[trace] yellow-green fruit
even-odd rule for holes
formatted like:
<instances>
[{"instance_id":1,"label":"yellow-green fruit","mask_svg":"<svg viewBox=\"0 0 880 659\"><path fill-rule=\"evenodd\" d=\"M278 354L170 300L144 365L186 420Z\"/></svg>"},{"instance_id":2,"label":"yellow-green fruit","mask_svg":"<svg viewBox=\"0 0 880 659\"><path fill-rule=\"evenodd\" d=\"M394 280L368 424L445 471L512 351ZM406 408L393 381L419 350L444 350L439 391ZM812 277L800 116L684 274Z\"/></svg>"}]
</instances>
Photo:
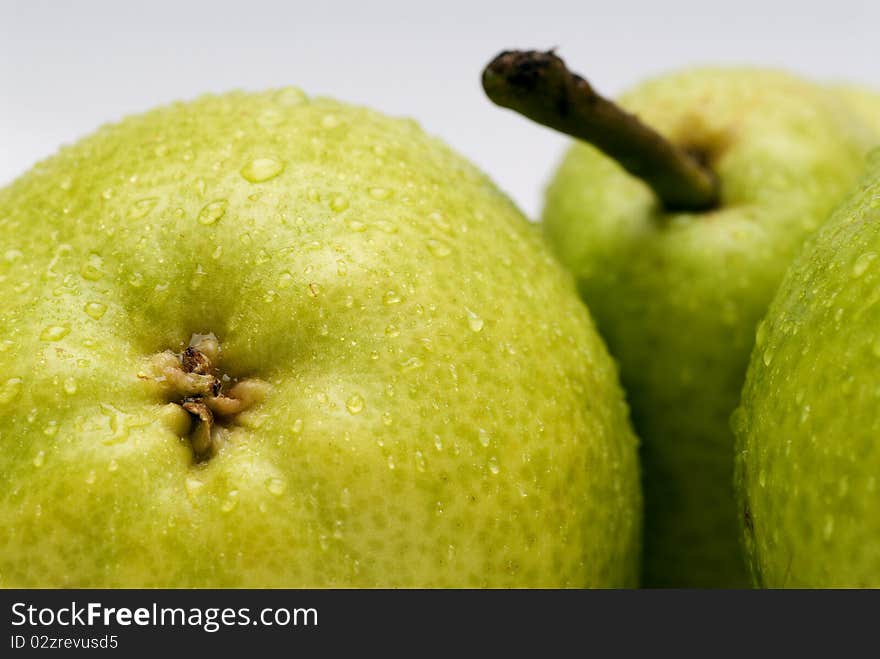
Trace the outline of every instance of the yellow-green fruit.
<instances>
[{"instance_id":1,"label":"yellow-green fruit","mask_svg":"<svg viewBox=\"0 0 880 659\"><path fill-rule=\"evenodd\" d=\"M545 232L562 261L575 272L580 290L620 366L637 433L642 438L646 510L645 583L656 586L739 586L747 584L732 486L734 454L729 418L738 401L756 329L787 266L808 234L816 228L859 177L868 145L876 139L836 97L822 88L778 71L707 69L674 74L648 82L622 98L620 103L677 145L698 154L716 174L720 187L720 206L701 213L665 213L650 189L597 150L580 142L572 147L548 189L544 220Z\"/></svg>"},{"instance_id":2,"label":"yellow-green fruit","mask_svg":"<svg viewBox=\"0 0 880 659\"><path fill-rule=\"evenodd\" d=\"M737 480L745 542L755 583L769 587L880 587L880 442L880 304L880 152L876 154L870 173L853 197L839 208L789 270L758 332L740 408L733 419L738 441Z\"/></svg>"},{"instance_id":3,"label":"yellow-green fruit","mask_svg":"<svg viewBox=\"0 0 880 659\"><path fill-rule=\"evenodd\" d=\"M40 164L0 194L0 586L630 586L636 584L640 521L636 450L615 368L570 282L517 209L475 168L409 122L288 89L260 94L233 93L165 107L112 125Z\"/></svg>"},{"instance_id":4,"label":"yellow-green fruit","mask_svg":"<svg viewBox=\"0 0 880 659\"><path fill-rule=\"evenodd\" d=\"M833 92L840 94L843 99L857 112L862 120L875 131L880 135L880 92L875 90L863 87L847 86L839 86Z\"/></svg>"}]
</instances>

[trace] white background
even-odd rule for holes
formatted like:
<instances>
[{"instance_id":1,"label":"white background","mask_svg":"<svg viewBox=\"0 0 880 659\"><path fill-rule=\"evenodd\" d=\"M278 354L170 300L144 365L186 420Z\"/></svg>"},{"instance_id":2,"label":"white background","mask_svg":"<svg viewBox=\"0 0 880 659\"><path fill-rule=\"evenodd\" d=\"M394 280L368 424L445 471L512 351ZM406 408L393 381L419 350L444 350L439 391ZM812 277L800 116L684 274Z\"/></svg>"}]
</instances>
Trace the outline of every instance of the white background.
<instances>
[{"instance_id":1,"label":"white background","mask_svg":"<svg viewBox=\"0 0 880 659\"><path fill-rule=\"evenodd\" d=\"M607 0L459 1L377 0L373 2L222 0L201 3L161 0L139 2L0 0L0 184L7 183L39 159L106 122L179 98L234 88L254 89L295 84L312 94L330 95L371 106L391 114L411 116L482 166L533 218L539 210L542 189L565 143L563 138L495 107L484 99L479 84L480 69L497 51L507 48L560 48L560 54L604 94L613 95L644 77L673 68L710 63L753 64L782 67L821 79L850 80L880 86L880 0L746 0L719 2L708 0Z\"/></svg>"}]
</instances>

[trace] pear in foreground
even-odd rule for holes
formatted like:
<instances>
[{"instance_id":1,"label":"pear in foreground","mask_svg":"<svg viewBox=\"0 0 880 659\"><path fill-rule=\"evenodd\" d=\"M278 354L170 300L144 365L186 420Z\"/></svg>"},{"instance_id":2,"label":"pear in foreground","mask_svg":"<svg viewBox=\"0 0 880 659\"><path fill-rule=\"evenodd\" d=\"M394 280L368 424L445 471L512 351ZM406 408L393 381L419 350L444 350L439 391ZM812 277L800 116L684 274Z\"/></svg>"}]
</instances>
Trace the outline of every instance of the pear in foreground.
<instances>
[{"instance_id":1,"label":"pear in foreground","mask_svg":"<svg viewBox=\"0 0 880 659\"><path fill-rule=\"evenodd\" d=\"M165 107L112 125L40 164L0 193L0 586L238 586L242 587L407 586L632 586L636 581L641 522L636 447L613 363L568 278L515 207L484 175L414 124L289 89L259 94L233 93Z\"/></svg>"},{"instance_id":2,"label":"pear in foreground","mask_svg":"<svg viewBox=\"0 0 880 659\"><path fill-rule=\"evenodd\" d=\"M737 487L744 521L743 530L751 571L757 584L769 587L880 587L880 449L877 439L880 428L880 304L880 152L857 193L837 210L788 272L759 331L741 404L733 419L737 437Z\"/></svg>"},{"instance_id":3,"label":"pear in foreground","mask_svg":"<svg viewBox=\"0 0 880 659\"><path fill-rule=\"evenodd\" d=\"M621 165L585 142L575 142L549 186L543 218L546 235L562 262L575 273L579 288L620 367L637 434L642 438L646 513L644 582L650 586L736 587L748 584L739 538L739 521L733 493L734 448L728 420L738 401L757 327L785 270L802 243L853 185L864 167L864 154L877 138L828 90L779 71L706 69L668 75L643 84L619 100L627 112L613 125L611 106L576 76L560 84L559 62L547 61L549 97L569 89L565 113L557 112L556 128L596 141L617 156ZM527 85L539 76L531 67L509 83ZM597 123L601 132L577 125L578 116ZM560 103L538 106L538 119ZM668 179L675 165L680 165L680 180ZM705 179L716 184L715 199ZM653 182L651 188L629 171Z\"/></svg>"}]
</instances>

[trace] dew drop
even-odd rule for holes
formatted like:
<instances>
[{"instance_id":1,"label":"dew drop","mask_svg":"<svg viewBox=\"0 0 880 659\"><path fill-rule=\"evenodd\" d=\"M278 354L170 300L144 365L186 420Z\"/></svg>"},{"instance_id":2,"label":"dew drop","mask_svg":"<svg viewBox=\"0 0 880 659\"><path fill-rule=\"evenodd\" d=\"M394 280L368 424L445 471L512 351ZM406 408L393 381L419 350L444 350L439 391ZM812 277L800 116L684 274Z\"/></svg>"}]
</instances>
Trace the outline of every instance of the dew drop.
<instances>
[{"instance_id":1,"label":"dew drop","mask_svg":"<svg viewBox=\"0 0 880 659\"><path fill-rule=\"evenodd\" d=\"M387 459L388 468L391 470L394 470L396 466L395 463L393 456L389 455Z\"/></svg>"},{"instance_id":2,"label":"dew drop","mask_svg":"<svg viewBox=\"0 0 880 659\"><path fill-rule=\"evenodd\" d=\"M293 281L293 275L288 271L284 271L279 275L277 284L278 288L283 289L289 288Z\"/></svg>"},{"instance_id":3,"label":"dew drop","mask_svg":"<svg viewBox=\"0 0 880 659\"><path fill-rule=\"evenodd\" d=\"M129 209L129 218L135 220L144 218L156 207L159 202L159 198L146 198L134 202Z\"/></svg>"},{"instance_id":4,"label":"dew drop","mask_svg":"<svg viewBox=\"0 0 880 659\"><path fill-rule=\"evenodd\" d=\"M398 232L398 228L396 224L383 220L379 220L374 222L373 226L384 233L389 234L395 234Z\"/></svg>"},{"instance_id":5,"label":"dew drop","mask_svg":"<svg viewBox=\"0 0 880 659\"><path fill-rule=\"evenodd\" d=\"M383 299L383 303L387 305L392 305L400 303L401 299L397 292L392 290L389 290L384 294Z\"/></svg>"},{"instance_id":6,"label":"dew drop","mask_svg":"<svg viewBox=\"0 0 880 659\"><path fill-rule=\"evenodd\" d=\"M36 455L33 460L33 465L36 467L40 467L44 464L45 460L45 452L41 449Z\"/></svg>"},{"instance_id":7,"label":"dew drop","mask_svg":"<svg viewBox=\"0 0 880 659\"><path fill-rule=\"evenodd\" d=\"M269 478L266 482L266 488L271 494L275 496L279 496L283 494L286 489L286 485L285 481L280 478Z\"/></svg>"},{"instance_id":8,"label":"dew drop","mask_svg":"<svg viewBox=\"0 0 880 659\"><path fill-rule=\"evenodd\" d=\"M385 200L391 197L393 193L391 189L380 187L373 187L369 189L369 194L373 199L380 200Z\"/></svg>"},{"instance_id":9,"label":"dew drop","mask_svg":"<svg viewBox=\"0 0 880 659\"><path fill-rule=\"evenodd\" d=\"M352 414L359 414L364 408L364 401L363 397L357 394L353 394L346 402L346 407L348 411Z\"/></svg>"},{"instance_id":10,"label":"dew drop","mask_svg":"<svg viewBox=\"0 0 880 659\"><path fill-rule=\"evenodd\" d=\"M448 256L451 252L449 246L442 242L437 240L429 239L427 243L428 250L435 256L441 258Z\"/></svg>"},{"instance_id":11,"label":"dew drop","mask_svg":"<svg viewBox=\"0 0 880 659\"><path fill-rule=\"evenodd\" d=\"M480 428L478 432L478 436L480 444L484 447L488 447L490 443L491 438L489 433L484 429Z\"/></svg>"},{"instance_id":12,"label":"dew drop","mask_svg":"<svg viewBox=\"0 0 880 659\"><path fill-rule=\"evenodd\" d=\"M198 218L199 223L206 225L211 225L216 223L225 215L228 204L227 200L215 200L205 205L199 213Z\"/></svg>"},{"instance_id":13,"label":"dew drop","mask_svg":"<svg viewBox=\"0 0 880 659\"><path fill-rule=\"evenodd\" d=\"M17 377L13 377L6 380L0 388L0 404L7 404L13 402L20 394L23 383L23 379Z\"/></svg>"},{"instance_id":14,"label":"dew drop","mask_svg":"<svg viewBox=\"0 0 880 659\"><path fill-rule=\"evenodd\" d=\"M762 356L762 360L765 366L769 366L771 364L774 354L773 348L768 347L767 349L763 351Z\"/></svg>"},{"instance_id":15,"label":"dew drop","mask_svg":"<svg viewBox=\"0 0 880 659\"><path fill-rule=\"evenodd\" d=\"M407 372L421 368L423 366L423 362L417 357L410 357L399 363L403 371Z\"/></svg>"},{"instance_id":16,"label":"dew drop","mask_svg":"<svg viewBox=\"0 0 880 659\"><path fill-rule=\"evenodd\" d=\"M421 451L417 450L415 453L415 457L416 467L419 472L425 472L426 468L426 461Z\"/></svg>"},{"instance_id":17,"label":"dew drop","mask_svg":"<svg viewBox=\"0 0 880 659\"><path fill-rule=\"evenodd\" d=\"M294 422L292 426L292 432L295 434L301 434L304 424L302 419L298 418Z\"/></svg>"},{"instance_id":18,"label":"dew drop","mask_svg":"<svg viewBox=\"0 0 880 659\"><path fill-rule=\"evenodd\" d=\"M337 276L344 276L348 273L347 265L345 261L340 258L337 262Z\"/></svg>"},{"instance_id":19,"label":"dew drop","mask_svg":"<svg viewBox=\"0 0 880 659\"><path fill-rule=\"evenodd\" d=\"M450 224L446 220L441 213L437 212L432 212L427 218L438 228L442 231L447 233L451 233L452 231Z\"/></svg>"},{"instance_id":20,"label":"dew drop","mask_svg":"<svg viewBox=\"0 0 880 659\"><path fill-rule=\"evenodd\" d=\"M239 492L236 490L232 490L228 492L228 493L226 498L221 505L220 510L225 513L228 513L235 509L237 505Z\"/></svg>"},{"instance_id":21,"label":"dew drop","mask_svg":"<svg viewBox=\"0 0 880 659\"><path fill-rule=\"evenodd\" d=\"M828 515L827 514L823 528L823 537L826 541L830 540L833 534L834 528L834 520L832 516Z\"/></svg>"},{"instance_id":22,"label":"dew drop","mask_svg":"<svg viewBox=\"0 0 880 659\"><path fill-rule=\"evenodd\" d=\"M395 325L391 324L385 328L385 332L386 336L393 338L399 336L400 332L399 328Z\"/></svg>"},{"instance_id":23,"label":"dew drop","mask_svg":"<svg viewBox=\"0 0 880 659\"><path fill-rule=\"evenodd\" d=\"M75 394L77 390L77 385L76 380L72 377L67 377L64 382L63 388L66 394L71 395Z\"/></svg>"},{"instance_id":24,"label":"dew drop","mask_svg":"<svg viewBox=\"0 0 880 659\"><path fill-rule=\"evenodd\" d=\"M801 414L799 420L800 424L802 425L806 424L810 417L811 411L811 405L804 405L801 410Z\"/></svg>"},{"instance_id":25,"label":"dew drop","mask_svg":"<svg viewBox=\"0 0 880 659\"><path fill-rule=\"evenodd\" d=\"M89 485L91 485L95 483L96 479L96 474L95 470L90 470L87 475L85 479L85 483Z\"/></svg>"},{"instance_id":26,"label":"dew drop","mask_svg":"<svg viewBox=\"0 0 880 659\"><path fill-rule=\"evenodd\" d=\"M341 212L345 210L349 207L349 202L345 197L340 195L335 195L330 202L330 208L335 212Z\"/></svg>"},{"instance_id":27,"label":"dew drop","mask_svg":"<svg viewBox=\"0 0 880 659\"><path fill-rule=\"evenodd\" d=\"M54 342L60 340L69 334L70 328L66 326L56 325L45 327L40 336L40 340L47 342Z\"/></svg>"},{"instance_id":28,"label":"dew drop","mask_svg":"<svg viewBox=\"0 0 880 659\"><path fill-rule=\"evenodd\" d=\"M118 470L118 462L114 459L113 458L108 465L108 471L110 472L114 472Z\"/></svg>"},{"instance_id":29,"label":"dew drop","mask_svg":"<svg viewBox=\"0 0 880 659\"><path fill-rule=\"evenodd\" d=\"M278 110L270 108L260 113L257 117L257 123L265 128L271 128L284 122L284 115Z\"/></svg>"},{"instance_id":30,"label":"dew drop","mask_svg":"<svg viewBox=\"0 0 880 659\"><path fill-rule=\"evenodd\" d=\"M483 329L484 325L483 319L469 308L465 307L467 318L468 324L471 330L475 332L479 332Z\"/></svg>"},{"instance_id":31,"label":"dew drop","mask_svg":"<svg viewBox=\"0 0 880 659\"><path fill-rule=\"evenodd\" d=\"M107 308L105 304L98 302L88 302L84 307L84 312L93 319L98 320L106 313Z\"/></svg>"},{"instance_id":32,"label":"dew drop","mask_svg":"<svg viewBox=\"0 0 880 659\"><path fill-rule=\"evenodd\" d=\"M498 462L496 457L491 457L488 463L489 470L493 475L497 475L499 473L500 469Z\"/></svg>"},{"instance_id":33,"label":"dew drop","mask_svg":"<svg viewBox=\"0 0 880 659\"><path fill-rule=\"evenodd\" d=\"M100 255L92 253L80 269L80 275L85 279L91 281L96 281L101 279L104 275L103 268L103 261Z\"/></svg>"},{"instance_id":34,"label":"dew drop","mask_svg":"<svg viewBox=\"0 0 880 659\"><path fill-rule=\"evenodd\" d=\"M273 158L263 157L261 158L256 158L244 165L240 171L241 176L251 183L257 183L266 181L276 177L284 170L285 164L281 161Z\"/></svg>"},{"instance_id":35,"label":"dew drop","mask_svg":"<svg viewBox=\"0 0 880 659\"><path fill-rule=\"evenodd\" d=\"M393 418L391 413L387 411L382 414L382 420L384 425L388 426L392 425L393 421Z\"/></svg>"},{"instance_id":36,"label":"dew drop","mask_svg":"<svg viewBox=\"0 0 880 659\"><path fill-rule=\"evenodd\" d=\"M295 87L288 87L278 91L274 97L275 102L288 106L295 106L303 104L307 102L308 98L304 91Z\"/></svg>"},{"instance_id":37,"label":"dew drop","mask_svg":"<svg viewBox=\"0 0 880 659\"><path fill-rule=\"evenodd\" d=\"M339 119L336 115L330 114L326 114L323 118L321 123L324 128L333 128L337 127L340 123Z\"/></svg>"},{"instance_id":38,"label":"dew drop","mask_svg":"<svg viewBox=\"0 0 880 659\"><path fill-rule=\"evenodd\" d=\"M766 339L767 329L767 325L765 320L762 320L759 324L756 331L755 339L755 343L757 347L761 347Z\"/></svg>"},{"instance_id":39,"label":"dew drop","mask_svg":"<svg viewBox=\"0 0 880 659\"><path fill-rule=\"evenodd\" d=\"M873 261L877 258L877 254L874 252L866 252L858 257L852 269L852 276L855 278L861 277L868 269Z\"/></svg>"},{"instance_id":40,"label":"dew drop","mask_svg":"<svg viewBox=\"0 0 880 659\"><path fill-rule=\"evenodd\" d=\"M129 278L128 282L131 286L135 288L139 288L143 285L144 281L143 275L139 272L134 272Z\"/></svg>"}]
</instances>

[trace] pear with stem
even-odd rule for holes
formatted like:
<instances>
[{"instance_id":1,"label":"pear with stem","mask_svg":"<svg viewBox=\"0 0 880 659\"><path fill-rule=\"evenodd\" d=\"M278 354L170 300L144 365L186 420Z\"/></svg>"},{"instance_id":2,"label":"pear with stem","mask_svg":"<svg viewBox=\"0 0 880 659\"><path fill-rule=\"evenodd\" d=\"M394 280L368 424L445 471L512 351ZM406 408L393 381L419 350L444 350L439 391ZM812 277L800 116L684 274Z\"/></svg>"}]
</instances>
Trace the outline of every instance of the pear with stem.
<instances>
[{"instance_id":1,"label":"pear with stem","mask_svg":"<svg viewBox=\"0 0 880 659\"><path fill-rule=\"evenodd\" d=\"M744 586L747 581L738 534L740 516L733 497L733 439L728 418L736 407L757 326L788 264L806 238L854 183L864 165L864 153L876 137L836 96L824 88L782 72L751 69L700 69L669 75L646 82L614 103L600 96L553 52L507 51L495 58L483 71L483 87L494 102L577 139L548 187L543 218L544 231L559 258L574 272L581 293L620 366L637 431L643 441L643 478L646 503L644 581L649 586Z\"/></svg>"}]
</instances>

